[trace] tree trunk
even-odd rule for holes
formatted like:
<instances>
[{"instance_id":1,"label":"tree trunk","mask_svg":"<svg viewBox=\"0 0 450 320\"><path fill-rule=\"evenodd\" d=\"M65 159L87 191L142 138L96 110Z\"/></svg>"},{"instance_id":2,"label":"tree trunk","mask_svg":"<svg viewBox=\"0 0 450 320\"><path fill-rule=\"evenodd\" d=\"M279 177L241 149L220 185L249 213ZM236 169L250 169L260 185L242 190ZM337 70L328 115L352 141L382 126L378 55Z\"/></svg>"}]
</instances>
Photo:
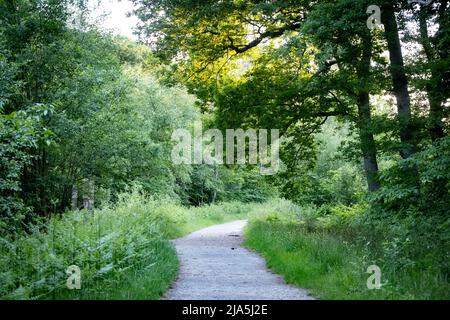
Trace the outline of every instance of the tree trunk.
<instances>
[{"instance_id":1,"label":"tree trunk","mask_svg":"<svg viewBox=\"0 0 450 320\"><path fill-rule=\"evenodd\" d=\"M431 70L431 78L426 89L430 107L429 114L429 127L428 129L430 137L433 142L440 138L444 137L444 125L442 120L444 116L443 107L444 98L443 95L443 89L439 87L439 84L442 80L442 74L437 70L435 65L437 57L432 45L428 34L427 17L428 8L422 8L419 14L419 21L421 42Z\"/></svg>"},{"instance_id":2,"label":"tree trunk","mask_svg":"<svg viewBox=\"0 0 450 320\"><path fill-rule=\"evenodd\" d=\"M382 16L382 21L385 31L385 37L387 42L390 58L390 69L393 85L393 91L397 100L398 120L399 118L401 147L400 154L402 158L406 159L413 155L416 151L416 145L415 140L416 134L416 130L413 125L412 120L410 101L410 97L408 89L408 80L405 71L404 64L395 12L392 2L386 2L383 7Z\"/></svg>"},{"instance_id":3,"label":"tree trunk","mask_svg":"<svg viewBox=\"0 0 450 320\"><path fill-rule=\"evenodd\" d=\"M378 190L381 186L378 177L378 167L376 146L374 137L371 131L371 121L370 98L367 84L368 84L370 73L370 67L372 52L372 42L369 35L363 39L363 53L357 73L360 83L357 102L358 108L358 124L361 147L364 163L364 168L368 185L369 193Z\"/></svg>"},{"instance_id":4,"label":"tree trunk","mask_svg":"<svg viewBox=\"0 0 450 320\"><path fill-rule=\"evenodd\" d=\"M214 204L216 200L217 196L217 190L215 186L213 189L211 203ZM214 165L214 176L216 181L217 181L219 177L218 176L218 169L217 165Z\"/></svg>"},{"instance_id":5,"label":"tree trunk","mask_svg":"<svg viewBox=\"0 0 450 320\"><path fill-rule=\"evenodd\" d=\"M75 211L76 210L78 209L78 190L76 186L74 185L72 186L71 203L71 209Z\"/></svg>"},{"instance_id":6,"label":"tree trunk","mask_svg":"<svg viewBox=\"0 0 450 320\"><path fill-rule=\"evenodd\" d=\"M378 190L381 186L378 177L378 166L375 141L370 129L371 118L369 98L369 93L360 93L358 96L358 114L359 118L358 120L359 134L364 163L364 168L368 185L369 193Z\"/></svg>"}]
</instances>

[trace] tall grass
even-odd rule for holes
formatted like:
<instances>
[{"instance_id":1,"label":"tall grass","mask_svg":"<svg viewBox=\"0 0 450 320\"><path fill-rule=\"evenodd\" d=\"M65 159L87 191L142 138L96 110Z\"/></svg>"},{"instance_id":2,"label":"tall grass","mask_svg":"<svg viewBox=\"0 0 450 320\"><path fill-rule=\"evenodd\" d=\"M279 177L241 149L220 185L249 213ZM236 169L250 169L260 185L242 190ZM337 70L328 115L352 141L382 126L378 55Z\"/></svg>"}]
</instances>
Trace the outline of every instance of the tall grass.
<instances>
[{"instance_id":1,"label":"tall grass","mask_svg":"<svg viewBox=\"0 0 450 320\"><path fill-rule=\"evenodd\" d=\"M45 228L37 228L32 234L12 240L5 238L0 238L0 298L5 299L156 299L162 296L176 276L178 268L178 260L174 249L169 240L202 227L243 217L246 213L245 206L238 203L227 203L196 208L188 208L182 207L168 200L164 201L151 199L136 190L128 194L124 194L115 205L91 212L83 211L68 212L62 215L53 217L46 223ZM81 290L69 290L66 285L67 277L66 270L71 264L81 268Z\"/></svg>"},{"instance_id":2,"label":"tall grass","mask_svg":"<svg viewBox=\"0 0 450 320\"><path fill-rule=\"evenodd\" d=\"M309 289L315 297L326 299L450 299L450 285L445 275L434 267L434 261L429 261L428 266L418 266L404 267L397 259L392 259L384 248L384 242L364 229L358 229L358 225L349 224L348 221L357 218L363 208L345 211L338 208L325 216L319 216L317 208L297 207L286 201L275 201L256 208L249 213L250 221L245 233L247 246L266 257L267 265L276 272L282 274L287 282ZM366 273L368 267L374 264L381 268L381 289L370 290L367 286L367 280L370 274Z\"/></svg>"},{"instance_id":3,"label":"tall grass","mask_svg":"<svg viewBox=\"0 0 450 320\"><path fill-rule=\"evenodd\" d=\"M170 240L207 226L243 218L249 216L250 222L246 230L246 245L262 254L266 258L268 266L276 272L282 274L288 282L310 289L315 297L328 299L450 299L450 284L443 274L433 268L409 267L399 268L400 261L393 261L381 240L348 223L358 217L364 209L357 206L350 210L336 207L324 213L314 207L299 207L286 200L275 200L260 204L244 204L237 202L191 208L183 207L169 200L155 200L135 190L120 197L116 205L92 211L73 211L54 217L28 235L14 239L0 238L0 299L158 299L165 293L178 272L178 259ZM365 284L369 276L366 272L367 266L377 264L382 270L382 289L370 291ZM73 264L81 268L81 290L69 290L66 285L67 276L66 269Z\"/></svg>"}]
</instances>

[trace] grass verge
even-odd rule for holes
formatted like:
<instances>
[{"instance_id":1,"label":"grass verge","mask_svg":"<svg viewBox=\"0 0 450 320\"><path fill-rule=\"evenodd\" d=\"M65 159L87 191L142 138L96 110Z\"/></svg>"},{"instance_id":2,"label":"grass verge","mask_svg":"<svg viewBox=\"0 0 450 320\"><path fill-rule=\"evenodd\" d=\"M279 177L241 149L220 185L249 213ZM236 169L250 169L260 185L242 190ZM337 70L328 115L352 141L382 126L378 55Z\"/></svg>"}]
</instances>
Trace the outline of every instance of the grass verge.
<instances>
[{"instance_id":1,"label":"grass verge","mask_svg":"<svg viewBox=\"0 0 450 320\"><path fill-rule=\"evenodd\" d=\"M324 226L317 217L313 222L309 214L304 215L303 208L287 207L280 207L273 210L260 211L255 214L251 214L250 222L245 231L245 245L265 257L268 267L277 273L282 274L287 282L310 290L312 295L321 299L450 299L450 286L448 281L442 273L432 267L419 267L399 268L398 264L392 262L382 249L382 243L373 243L377 240L361 233L361 231L335 224ZM375 264L381 268L381 289L369 290L367 286L367 280L371 274L366 272L369 266Z\"/></svg>"}]
</instances>

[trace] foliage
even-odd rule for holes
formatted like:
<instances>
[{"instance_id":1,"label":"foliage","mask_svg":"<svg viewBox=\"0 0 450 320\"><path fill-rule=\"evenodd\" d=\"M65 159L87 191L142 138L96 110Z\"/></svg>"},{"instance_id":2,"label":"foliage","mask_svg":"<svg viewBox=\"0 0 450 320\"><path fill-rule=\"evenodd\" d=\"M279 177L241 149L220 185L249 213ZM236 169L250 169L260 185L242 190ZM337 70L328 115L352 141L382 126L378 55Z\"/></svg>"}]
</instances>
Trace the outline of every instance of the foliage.
<instances>
[{"instance_id":1,"label":"foliage","mask_svg":"<svg viewBox=\"0 0 450 320\"><path fill-rule=\"evenodd\" d=\"M327 204L336 204L340 203L346 205L354 204L361 200L364 190L363 173L354 159L346 159L345 154L342 150L343 143L353 140L353 135L346 124L339 124L335 119L330 119L323 126L321 132L315 135L315 143L317 144L315 157L311 160L304 160L302 161L298 159L287 168L281 172L279 185L283 196L303 205L312 204L319 206ZM289 156L289 151L290 143L286 143L283 149L285 158Z\"/></svg>"},{"instance_id":2,"label":"foliage","mask_svg":"<svg viewBox=\"0 0 450 320\"><path fill-rule=\"evenodd\" d=\"M368 219L369 224L374 225L380 233L394 234L386 243L390 256L397 261L403 261L405 265L418 265L425 268L432 266L449 275L450 270L448 261L450 252L447 248L450 246L448 206L450 202L450 175L450 141L447 137L438 140L432 145L423 151L416 154L409 159L398 162L384 172L382 176L384 187L378 192L370 196L372 207ZM418 174L405 179L405 172L415 172Z\"/></svg>"},{"instance_id":3,"label":"foliage","mask_svg":"<svg viewBox=\"0 0 450 320\"><path fill-rule=\"evenodd\" d=\"M80 206L82 198L87 196L96 200L97 207L114 199L129 185L136 182L142 185L145 191L157 197L170 197L183 203L196 205L233 198L233 191L223 185L217 172L206 166L178 166L173 164L171 158L172 141L171 134L176 129L188 127L201 117L195 106L196 98L179 85L168 87L161 84L155 75L161 67L148 48L123 38L114 38L84 23L74 29L64 22L74 15L68 1L54 2L45 7L40 0L23 1L17 12L6 6L2 12L6 23L1 28L1 65L6 69L0 84L3 113L25 112L29 105L53 106L52 112L33 125L33 132L27 129L30 125L22 124L34 146L17 148L9 141L11 132L2 134L2 143L9 144L9 152L19 158L24 157L14 168L2 167L6 175L15 176L14 201L2 197L3 208L8 216L20 215L18 205L25 207L37 214L44 215L61 212L71 206L73 201ZM38 131L52 132L52 142L38 138ZM247 183L238 177L234 187L239 192L240 186ZM27 20L22 34L18 30L21 19ZM5 221L5 225L20 231L18 226ZM74 11L88 15L84 6ZM40 21L37 12L47 17L46 22ZM251 201L256 200L250 194L242 200ZM73 192L78 192L78 199L72 199ZM223 176L229 175L224 168Z\"/></svg>"},{"instance_id":4,"label":"foliage","mask_svg":"<svg viewBox=\"0 0 450 320\"><path fill-rule=\"evenodd\" d=\"M44 142L48 144L51 140L52 132L46 128L42 128L43 119L47 117L51 112L53 108L42 105L35 105L26 110L22 110L6 115L0 115L0 172L1 176L0 181L0 234L10 234L22 230L23 224L28 222L32 217L30 210L19 196L22 190L20 180L21 174L25 167L30 165L33 160L33 156L29 152L36 149L39 143Z\"/></svg>"},{"instance_id":5,"label":"foliage","mask_svg":"<svg viewBox=\"0 0 450 320\"><path fill-rule=\"evenodd\" d=\"M135 188L120 196L116 204L90 212L84 210L68 212L60 216L53 216L46 225L45 232L36 227L30 236L23 236L13 240L2 238L0 249L0 296L4 299L156 299L162 295L176 276L178 262L174 249L168 239L186 234L202 227L244 217L247 212L247 206L237 203L227 203L191 209L177 205L169 200L156 200L144 194L141 188ZM65 271L70 265L78 265L81 270L81 290L70 291L66 286L67 275Z\"/></svg>"},{"instance_id":6,"label":"foliage","mask_svg":"<svg viewBox=\"0 0 450 320\"><path fill-rule=\"evenodd\" d=\"M266 258L269 268L283 275L286 281L311 290L313 296L326 299L449 299L449 292L448 274L442 269L437 268L440 254L445 251L445 244L441 243L439 249L426 252L417 252L426 248L416 242L399 243L401 232L409 234L406 223L402 225L396 224L388 233L385 225L379 224L383 227L385 239L364 223L367 206L357 206L349 208L342 206L334 207L324 216L315 208L290 206L278 206L275 211L270 203L255 213L250 213L250 222L246 230L246 245L260 253ZM381 277L381 290L369 290L366 285L369 275L365 271L372 264L379 266L382 272ZM414 230L414 234L426 231L422 226ZM426 243L431 244L432 239L427 239ZM417 255L411 256L413 250Z\"/></svg>"},{"instance_id":7,"label":"foliage","mask_svg":"<svg viewBox=\"0 0 450 320\"><path fill-rule=\"evenodd\" d=\"M381 1L384 30L369 30L367 8L371 0L303 1L134 0L142 44L110 35L88 23L90 13L85 0L9 0L0 2L0 262L1 277L0 296L8 298L108 298L159 297L176 273L176 260L168 239L210 224L241 217L251 210L254 216L249 229L249 244L267 255L269 263L295 283L310 286L326 298L440 298L448 296L449 255L450 149L448 112L449 84L449 1L434 1L428 6L409 5L406 1ZM198 120L207 128L279 128L281 135L281 169L278 176L262 177L255 166L174 165L171 158L172 132L177 129L191 129ZM366 292L360 271L367 263L379 263L389 280L380 292ZM75 294L62 289L65 267L74 263L83 264L86 288ZM96 202L94 212L66 210L81 207L85 199ZM124 196L132 185L140 185L140 190ZM301 208L286 200L268 201L279 196L292 200ZM364 177L368 187L364 192Z\"/></svg>"}]
</instances>

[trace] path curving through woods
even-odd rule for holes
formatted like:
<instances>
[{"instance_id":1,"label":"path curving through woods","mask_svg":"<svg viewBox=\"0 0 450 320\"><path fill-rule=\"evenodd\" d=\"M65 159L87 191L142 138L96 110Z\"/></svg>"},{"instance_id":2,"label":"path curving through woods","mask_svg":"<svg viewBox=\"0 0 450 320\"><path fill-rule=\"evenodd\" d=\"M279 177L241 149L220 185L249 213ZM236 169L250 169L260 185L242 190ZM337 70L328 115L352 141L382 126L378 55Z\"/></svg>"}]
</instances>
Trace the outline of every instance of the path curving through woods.
<instances>
[{"instance_id":1,"label":"path curving through woods","mask_svg":"<svg viewBox=\"0 0 450 320\"><path fill-rule=\"evenodd\" d=\"M266 266L265 260L255 253L250 251L242 246L242 233L247 221L242 220L214 226L200 230L182 238L177 239L173 241L180 260L180 269L178 278L167 293L164 299L175 300L312 300L306 290L286 284L281 277L271 272Z\"/></svg>"}]
</instances>

